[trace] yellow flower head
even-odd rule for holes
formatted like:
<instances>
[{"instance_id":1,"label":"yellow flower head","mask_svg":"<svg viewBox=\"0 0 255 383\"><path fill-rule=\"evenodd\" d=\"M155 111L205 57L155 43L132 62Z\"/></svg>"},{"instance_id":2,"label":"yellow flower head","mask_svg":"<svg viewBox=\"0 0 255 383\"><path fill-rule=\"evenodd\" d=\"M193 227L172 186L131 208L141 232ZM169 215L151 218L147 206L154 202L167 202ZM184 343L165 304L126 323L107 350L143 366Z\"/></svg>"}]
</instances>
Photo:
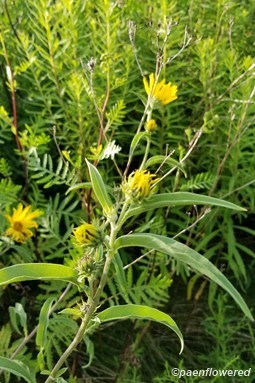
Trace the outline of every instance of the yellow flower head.
<instances>
[{"instance_id":1,"label":"yellow flower head","mask_svg":"<svg viewBox=\"0 0 255 383\"><path fill-rule=\"evenodd\" d=\"M96 247L101 241L102 238L100 229L94 225L86 223L83 224L73 229L73 233L76 240L79 245L84 246L92 246Z\"/></svg>"},{"instance_id":2,"label":"yellow flower head","mask_svg":"<svg viewBox=\"0 0 255 383\"><path fill-rule=\"evenodd\" d=\"M177 99L177 95L178 87L175 85L171 85L171 81L167 84L165 83L165 79L164 79L158 83L155 82L154 74L152 72L149 76L149 83L148 81L144 76L143 81L145 89L145 90L148 96L152 97L155 101L159 101L162 105L166 105Z\"/></svg>"},{"instance_id":3,"label":"yellow flower head","mask_svg":"<svg viewBox=\"0 0 255 383\"><path fill-rule=\"evenodd\" d=\"M145 198L150 196L155 190L156 189L152 187L157 180L156 175L150 173L149 171L145 170L136 170L129 175L128 180L123 183L122 189L125 194L131 195L131 197L140 201Z\"/></svg>"},{"instance_id":4,"label":"yellow flower head","mask_svg":"<svg viewBox=\"0 0 255 383\"><path fill-rule=\"evenodd\" d=\"M36 209L34 212L30 211L31 207L30 204L24 208L22 204L19 204L17 209L14 208L12 216L6 214L5 217L10 222L10 227L6 230L5 235L10 237L17 242L24 243L27 239L33 235L33 232L29 229L33 228L37 228L38 226L34 219L38 217L42 214L42 211Z\"/></svg>"},{"instance_id":5,"label":"yellow flower head","mask_svg":"<svg viewBox=\"0 0 255 383\"><path fill-rule=\"evenodd\" d=\"M157 128L157 124L155 120L154 119L150 119L150 120L146 122L145 126L145 130L150 133L153 133Z\"/></svg>"}]
</instances>

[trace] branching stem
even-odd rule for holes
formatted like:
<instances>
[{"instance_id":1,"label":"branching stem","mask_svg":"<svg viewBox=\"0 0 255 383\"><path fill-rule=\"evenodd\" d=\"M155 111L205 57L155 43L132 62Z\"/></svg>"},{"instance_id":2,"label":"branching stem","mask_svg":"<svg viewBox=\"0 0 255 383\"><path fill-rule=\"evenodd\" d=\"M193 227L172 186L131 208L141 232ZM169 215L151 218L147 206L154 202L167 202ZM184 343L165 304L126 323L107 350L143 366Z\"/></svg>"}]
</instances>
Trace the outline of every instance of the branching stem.
<instances>
[{"instance_id":1,"label":"branching stem","mask_svg":"<svg viewBox=\"0 0 255 383\"><path fill-rule=\"evenodd\" d=\"M109 241L109 249L106 256L106 259L100 281L95 294L93 298L89 298L88 303L87 310L75 337L66 350L59 359L50 374L45 383L53 382L58 372L64 363L71 354L76 348L82 340L85 333L88 325L96 310L99 304L102 293L105 286L110 268L111 262L114 255L114 241L115 243L118 228L112 224L111 233Z\"/></svg>"}]
</instances>

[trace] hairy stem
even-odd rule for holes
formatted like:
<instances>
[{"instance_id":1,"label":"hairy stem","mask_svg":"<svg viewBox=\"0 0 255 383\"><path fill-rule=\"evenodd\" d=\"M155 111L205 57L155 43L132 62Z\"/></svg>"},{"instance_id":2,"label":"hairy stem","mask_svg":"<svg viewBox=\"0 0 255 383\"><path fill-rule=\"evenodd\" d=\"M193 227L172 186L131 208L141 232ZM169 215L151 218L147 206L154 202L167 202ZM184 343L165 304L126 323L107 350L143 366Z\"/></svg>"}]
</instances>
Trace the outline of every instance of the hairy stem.
<instances>
[{"instance_id":1,"label":"hairy stem","mask_svg":"<svg viewBox=\"0 0 255 383\"><path fill-rule=\"evenodd\" d=\"M82 340L85 333L88 325L96 310L99 304L100 298L106 283L113 255L114 255L114 250L113 246L116 238L117 230L114 225L112 226L110 238L109 243L109 249L107 253L106 259L100 281L95 294L93 298L90 298L88 302L88 307L84 317L78 330L73 340L66 350L59 359L50 374L45 383L50 383L54 380L58 372L67 359L76 348Z\"/></svg>"}]
</instances>

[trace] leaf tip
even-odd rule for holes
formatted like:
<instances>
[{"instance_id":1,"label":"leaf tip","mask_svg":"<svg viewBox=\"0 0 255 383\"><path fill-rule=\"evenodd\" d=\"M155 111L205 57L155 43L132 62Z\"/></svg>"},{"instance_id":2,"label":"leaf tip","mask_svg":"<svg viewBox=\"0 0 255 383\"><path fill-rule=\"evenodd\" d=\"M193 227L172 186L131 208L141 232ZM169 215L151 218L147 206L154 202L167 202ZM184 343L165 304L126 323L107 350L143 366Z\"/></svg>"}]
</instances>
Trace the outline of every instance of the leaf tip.
<instances>
[{"instance_id":1,"label":"leaf tip","mask_svg":"<svg viewBox=\"0 0 255 383\"><path fill-rule=\"evenodd\" d=\"M184 349L184 342L182 338L180 339L181 343L181 348L179 354L180 355L181 355Z\"/></svg>"}]
</instances>

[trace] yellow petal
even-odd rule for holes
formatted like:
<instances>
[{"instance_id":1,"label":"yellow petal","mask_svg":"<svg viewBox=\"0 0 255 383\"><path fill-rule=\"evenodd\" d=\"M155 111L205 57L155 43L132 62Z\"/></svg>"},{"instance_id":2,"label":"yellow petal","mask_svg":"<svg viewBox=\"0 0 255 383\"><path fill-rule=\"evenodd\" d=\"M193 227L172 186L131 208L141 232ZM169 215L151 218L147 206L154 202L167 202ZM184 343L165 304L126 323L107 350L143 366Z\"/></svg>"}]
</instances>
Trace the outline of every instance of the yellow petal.
<instances>
[{"instance_id":1,"label":"yellow petal","mask_svg":"<svg viewBox=\"0 0 255 383\"><path fill-rule=\"evenodd\" d=\"M154 87L155 82L154 73L151 73L149 76L149 93L152 94Z\"/></svg>"},{"instance_id":2,"label":"yellow petal","mask_svg":"<svg viewBox=\"0 0 255 383\"><path fill-rule=\"evenodd\" d=\"M149 85L147 80L146 77L143 77L143 81L145 90L147 94L148 96L150 92L149 88Z\"/></svg>"}]
</instances>

